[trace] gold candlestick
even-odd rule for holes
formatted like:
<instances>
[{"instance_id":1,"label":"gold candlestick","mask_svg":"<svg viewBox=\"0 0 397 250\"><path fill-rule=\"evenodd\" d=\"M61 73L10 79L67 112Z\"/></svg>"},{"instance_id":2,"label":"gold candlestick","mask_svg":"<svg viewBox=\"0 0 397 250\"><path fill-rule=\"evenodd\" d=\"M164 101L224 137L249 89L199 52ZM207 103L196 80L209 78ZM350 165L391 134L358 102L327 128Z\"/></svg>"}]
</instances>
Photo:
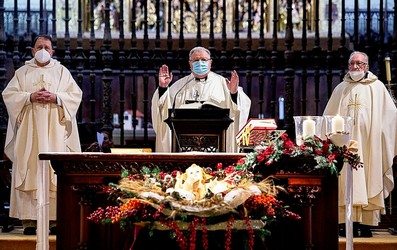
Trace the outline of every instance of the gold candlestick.
<instances>
[{"instance_id":1,"label":"gold candlestick","mask_svg":"<svg viewBox=\"0 0 397 250\"><path fill-rule=\"evenodd\" d=\"M390 61L390 57L388 56L383 60L385 61L386 75L387 87L390 94L395 104L396 103L397 105L397 101L394 95L391 82L391 76Z\"/></svg>"},{"instance_id":2,"label":"gold candlestick","mask_svg":"<svg viewBox=\"0 0 397 250\"><path fill-rule=\"evenodd\" d=\"M386 56L384 60L385 60L386 74L386 79L389 85L390 85L391 80L391 76L390 61L390 57Z\"/></svg>"}]
</instances>

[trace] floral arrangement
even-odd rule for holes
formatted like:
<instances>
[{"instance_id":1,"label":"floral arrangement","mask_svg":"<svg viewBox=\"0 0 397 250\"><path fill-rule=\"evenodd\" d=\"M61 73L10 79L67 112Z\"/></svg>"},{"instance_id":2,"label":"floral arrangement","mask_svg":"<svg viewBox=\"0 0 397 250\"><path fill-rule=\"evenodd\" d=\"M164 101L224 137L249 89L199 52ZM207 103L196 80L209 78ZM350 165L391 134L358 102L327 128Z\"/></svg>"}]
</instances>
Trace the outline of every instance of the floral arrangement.
<instances>
[{"instance_id":1,"label":"floral arrangement","mask_svg":"<svg viewBox=\"0 0 397 250\"><path fill-rule=\"evenodd\" d=\"M287 134L283 134L278 140L267 146L257 146L254 151L247 154L239 163L246 167L251 166L255 168L263 174L268 175L274 173L293 173L316 174L325 174L338 175L343 166L343 163L348 163L354 169L364 166L363 165L357 152L355 141L351 141L345 145L337 145L340 143L333 143L335 140L332 135L324 140L316 136L307 137L304 141L302 145L297 145L289 138Z\"/></svg>"},{"instance_id":2,"label":"floral arrangement","mask_svg":"<svg viewBox=\"0 0 397 250\"><path fill-rule=\"evenodd\" d=\"M185 172L177 171L166 173L157 168L153 169L144 166L139 172L123 170L121 181L117 185L113 184L106 188L109 195L116 198L118 205L100 208L91 213L88 219L93 222L105 224L112 223L119 223L122 229L127 229L134 225L144 225L151 229L170 230L181 249L195 249L197 230L201 230L202 248L208 250L208 230L225 230L225 249L230 249L233 229L245 229L248 236L248 248L253 250L255 233L256 231L260 237L268 234L267 227L278 218L300 219L300 216L288 210L288 207L276 198L278 192L284 191L282 187L276 186L271 179L254 173L251 166L239 164L225 167L219 163L213 168L204 169L195 164L189 167ZM200 188L204 186L204 192L200 194Z\"/></svg>"},{"instance_id":3,"label":"floral arrangement","mask_svg":"<svg viewBox=\"0 0 397 250\"><path fill-rule=\"evenodd\" d=\"M245 229L248 234L248 248L253 249L255 231L265 235L269 232L266 227L279 218L300 219L300 216L288 210L287 206L277 199L277 193L286 191L281 187L276 185L269 176L273 173L329 173L333 175L338 174L344 161L348 163L354 168L362 166L358 156L351 147L345 145L339 146L332 143L330 139L322 140L316 136L307 138L302 145L297 145L288 138L286 133L269 145L256 147L253 152L248 153L235 164L230 166L224 166L219 163L212 168L202 168L194 163L184 172L175 169L172 173L163 172L158 168L151 169L143 166L141 170L123 171L121 181L106 188L109 196L115 198L116 205L96 209L87 219L96 223L119 223L122 229L127 229L134 225L143 225L151 229L170 230L181 249L195 249L196 245L197 230L201 230L202 248L208 250L208 231L221 229L225 230L225 249L230 249L233 229Z\"/></svg>"}]
</instances>

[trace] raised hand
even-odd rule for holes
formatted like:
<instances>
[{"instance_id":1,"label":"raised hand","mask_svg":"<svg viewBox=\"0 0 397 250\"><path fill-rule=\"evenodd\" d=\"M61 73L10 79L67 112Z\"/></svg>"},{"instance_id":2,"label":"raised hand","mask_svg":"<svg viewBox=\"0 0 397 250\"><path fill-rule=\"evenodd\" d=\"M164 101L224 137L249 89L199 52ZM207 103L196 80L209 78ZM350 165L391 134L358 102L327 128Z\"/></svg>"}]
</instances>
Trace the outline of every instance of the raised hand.
<instances>
[{"instance_id":1,"label":"raised hand","mask_svg":"<svg viewBox=\"0 0 397 250\"><path fill-rule=\"evenodd\" d=\"M239 84L239 77L236 71L234 69L231 73L231 79L225 78L227 85L228 88L231 94L233 94L237 93Z\"/></svg>"},{"instance_id":2,"label":"raised hand","mask_svg":"<svg viewBox=\"0 0 397 250\"><path fill-rule=\"evenodd\" d=\"M168 67L167 65L162 65L159 70L159 86L162 87L168 87L168 86L172 80L173 74L169 72Z\"/></svg>"}]
</instances>

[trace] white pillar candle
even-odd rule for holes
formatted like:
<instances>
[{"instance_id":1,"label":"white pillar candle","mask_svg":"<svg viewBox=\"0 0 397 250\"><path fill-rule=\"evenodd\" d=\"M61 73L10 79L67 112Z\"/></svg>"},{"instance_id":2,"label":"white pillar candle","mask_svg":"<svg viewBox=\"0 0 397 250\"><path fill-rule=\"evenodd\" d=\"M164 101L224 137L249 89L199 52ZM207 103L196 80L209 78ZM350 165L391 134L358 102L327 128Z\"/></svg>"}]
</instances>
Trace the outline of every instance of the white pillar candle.
<instances>
[{"instance_id":1,"label":"white pillar candle","mask_svg":"<svg viewBox=\"0 0 397 250\"><path fill-rule=\"evenodd\" d=\"M308 136L313 136L315 133L315 121L311 119L306 119L308 120L304 120L302 126L302 134L303 138L310 137Z\"/></svg>"},{"instance_id":2,"label":"white pillar candle","mask_svg":"<svg viewBox=\"0 0 397 250\"><path fill-rule=\"evenodd\" d=\"M278 102L279 100L279 120L284 120L284 99L283 97L279 97Z\"/></svg>"},{"instance_id":3,"label":"white pillar candle","mask_svg":"<svg viewBox=\"0 0 397 250\"><path fill-rule=\"evenodd\" d=\"M334 133L342 131L344 131L344 120L341 116L337 115L336 116L332 118L332 127L331 132Z\"/></svg>"}]
</instances>

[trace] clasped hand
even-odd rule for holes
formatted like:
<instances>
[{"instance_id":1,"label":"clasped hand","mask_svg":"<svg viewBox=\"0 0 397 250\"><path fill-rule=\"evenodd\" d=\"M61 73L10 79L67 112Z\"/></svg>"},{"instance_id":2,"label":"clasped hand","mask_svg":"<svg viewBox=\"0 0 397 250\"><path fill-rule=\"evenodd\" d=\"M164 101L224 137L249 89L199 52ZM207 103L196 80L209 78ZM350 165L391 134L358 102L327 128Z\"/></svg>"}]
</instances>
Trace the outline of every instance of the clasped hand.
<instances>
[{"instance_id":1,"label":"clasped hand","mask_svg":"<svg viewBox=\"0 0 397 250\"><path fill-rule=\"evenodd\" d=\"M30 98L31 103L36 102L44 104L55 103L56 101L56 95L50 92L44 88L43 88L38 91L31 93Z\"/></svg>"}]
</instances>

